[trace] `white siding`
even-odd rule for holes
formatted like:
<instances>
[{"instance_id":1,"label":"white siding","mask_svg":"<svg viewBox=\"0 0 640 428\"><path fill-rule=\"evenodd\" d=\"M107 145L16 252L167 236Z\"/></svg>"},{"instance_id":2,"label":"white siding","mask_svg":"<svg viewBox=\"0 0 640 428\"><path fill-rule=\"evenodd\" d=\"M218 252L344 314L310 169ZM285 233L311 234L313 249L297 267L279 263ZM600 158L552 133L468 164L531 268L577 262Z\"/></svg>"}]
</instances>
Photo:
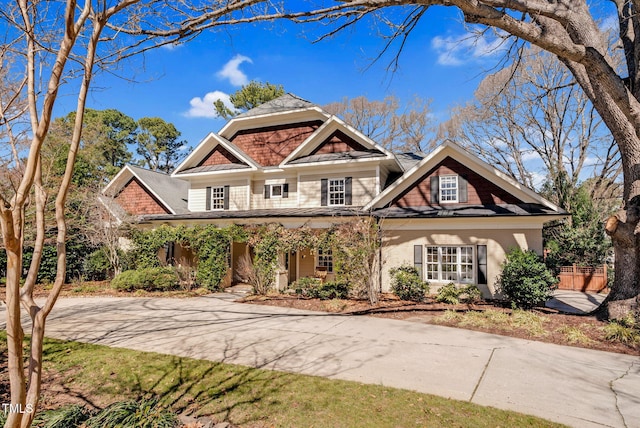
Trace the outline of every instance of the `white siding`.
<instances>
[{"instance_id":1,"label":"white siding","mask_svg":"<svg viewBox=\"0 0 640 428\"><path fill-rule=\"evenodd\" d=\"M352 177L352 206L364 206L376 196L376 169L362 171L346 171L335 173L304 175L300 176L299 190L300 194L300 207L321 207L321 179L326 178L339 178Z\"/></svg>"}]
</instances>

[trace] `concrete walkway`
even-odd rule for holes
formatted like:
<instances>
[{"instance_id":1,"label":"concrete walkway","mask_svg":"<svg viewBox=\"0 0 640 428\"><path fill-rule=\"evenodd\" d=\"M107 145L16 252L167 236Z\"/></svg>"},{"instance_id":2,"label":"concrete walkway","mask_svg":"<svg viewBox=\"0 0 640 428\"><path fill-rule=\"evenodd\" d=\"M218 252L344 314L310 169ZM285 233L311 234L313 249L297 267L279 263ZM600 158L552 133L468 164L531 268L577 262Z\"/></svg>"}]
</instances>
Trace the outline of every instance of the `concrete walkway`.
<instances>
[{"instance_id":1,"label":"concrete walkway","mask_svg":"<svg viewBox=\"0 0 640 428\"><path fill-rule=\"evenodd\" d=\"M587 293L578 291L564 290L555 290L553 293L553 298L546 302L546 306L560 311L565 313L576 314L584 314L589 313L597 308L608 295L604 293Z\"/></svg>"},{"instance_id":2,"label":"concrete walkway","mask_svg":"<svg viewBox=\"0 0 640 428\"><path fill-rule=\"evenodd\" d=\"M112 298L65 298L58 302L47 324L47 336L58 338L253 366L403 388L530 414L577 427L640 427L640 357L568 347L412 322L366 317L344 316L272 307L234 303L232 295L213 295L204 297L184 299Z\"/></svg>"}]
</instances>

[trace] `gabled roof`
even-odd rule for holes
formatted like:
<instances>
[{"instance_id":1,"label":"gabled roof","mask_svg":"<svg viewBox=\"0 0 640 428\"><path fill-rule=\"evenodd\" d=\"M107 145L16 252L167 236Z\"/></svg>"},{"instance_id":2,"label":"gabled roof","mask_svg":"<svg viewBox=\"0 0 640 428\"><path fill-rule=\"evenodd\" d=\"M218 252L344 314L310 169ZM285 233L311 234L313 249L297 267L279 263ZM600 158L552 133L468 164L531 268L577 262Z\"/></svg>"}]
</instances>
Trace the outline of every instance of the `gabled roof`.
<instances>
[{"instance_id":1,"label":"gabled roof","mask_svg":"<svg viewBox=\"0 0 640 428\"><path fill-rule=\"evenodd\" d=\"M466 166L522 201L525 204L537 204L547 208L558 214L567 214L564 210L544 198L532 190L522 185L510 177L465 150L451 141L447 140L411 168L364 207L365 210L374 210L388 207L391 202L404 191L412 187L422 177L446 158L450 157Z\"/></svg>"},{"instance_id":2,"label":"gabled roof","mask_svg":"<svg viewBox=\"0 0 640 428\"><path fill-rule=\"evenodd\" d=\"M290 93L286 93L280 97L257 106L234 117L240 119L249 117L258 116L276 113L301 109L307 109L316 105L295 95Z\"/></svg>"},{"instance_id":3,"label":"gabled roof","mask_svg":"<svg viewBox=\"0 0 640 428\"><path fill-rule=\"evenodd\" d=\"M187 201L189 184L183 180L175 179L167 174L153 171L130 165L126 165L111 181L103 190L103 194L114 197L134 178L162 204L173 214L183 214L188 212Z\"/></svg>"},{"instance_id":4,"label":"gabled roof","mask_svg":"<svg viewBox=\"0 0 640 428\"><path fill-rule=\"evenodd\" d=\"M229 171L235 169L244 170L248 169L257 170L258 166L255 161L234 144L219 135L210 132L196 147L180 164L173 172L171 176L184 175L194 173L203 173L221 171ZM237 158L242 163L234 163L222 165L213 165L203 166L199 164L206 156L214 150L218 146L222 146Z\"/></svg>"},{"instance_id":5,"label":"gabled roof","mask_svg":"<svg viewBox=\"0 0 640 428\"><path fill-rule=\"evenodd\" d=\"M363 159L378 158L395 159L393 154L354 128L348 125L339 118L335 116L331 117L281 162L281 167L288 165L295 165L305 163L313 163L346 160L344 161ZM335 153L315 154L315 150L328 139L337 132L340 132L353 140L364 149L347 152Z\"/></svg>"}]
</instances>

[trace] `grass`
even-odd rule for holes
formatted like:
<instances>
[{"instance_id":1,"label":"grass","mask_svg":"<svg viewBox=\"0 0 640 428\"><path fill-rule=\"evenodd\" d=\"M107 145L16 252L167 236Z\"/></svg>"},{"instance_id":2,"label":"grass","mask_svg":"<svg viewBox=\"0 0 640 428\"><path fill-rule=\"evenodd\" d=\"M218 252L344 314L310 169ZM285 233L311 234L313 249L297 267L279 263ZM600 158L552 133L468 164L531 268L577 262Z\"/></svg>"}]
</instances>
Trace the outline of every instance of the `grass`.
<instances>
[{"instance_id":1,"label":"grass","mask_svg":"<svg viewBox=\"0 0 640 428\"><path fill-rule=\"evenodd\" d=\"M286 426L341 427L442 427L488 427L505 426L532 427L561 426L535 417L430 395L376 385L372 385L257 369L234 365L57 340L46 340L44 351L45 372L55 374L56 384L60 384L71 395L82 397L102 408L115 401L153 396L161 397L160 403L176 412L210 416L216 421L228 421L235 426L246 427ZM6 352L6 333L0 335L0 352Z\"/></svg>"}]
</instances>

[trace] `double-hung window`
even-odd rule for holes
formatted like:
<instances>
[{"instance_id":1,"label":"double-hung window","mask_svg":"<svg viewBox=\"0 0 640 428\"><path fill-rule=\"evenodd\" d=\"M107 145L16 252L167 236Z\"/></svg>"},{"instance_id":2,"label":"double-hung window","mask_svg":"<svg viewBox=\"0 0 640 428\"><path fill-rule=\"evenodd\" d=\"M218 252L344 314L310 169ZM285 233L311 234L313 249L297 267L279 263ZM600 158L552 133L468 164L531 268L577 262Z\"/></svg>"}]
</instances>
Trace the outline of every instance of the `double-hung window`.
<instances>
[{"instance_id":1,"label":"double-hung window","mask_svg":"<svg viewBox=\"0 0 640 428\"><path fill-rule=\"evenodd\" d=\"M222 185L218 187L211 187L211 210L223 210L224 208L225 193L225 189Z\"/></svg>"},{"instance_id":2,"label":"double-hung window","mask_svg":"<svg viewBox=\"0 0 640 428\"><path fill-rule=\"evenodd\" d=\"M209 211L212 210L229 210L229 185L222 186L208 187L206 189L205 206L205 210Z\"/></svg>"},{"instance_id":3,"label":"double-hung window","mask_svg":"<svg viewBox=\"0 0 640 428\"><path fill-rule=\"evenodd\" d=\"M333 257L331 249L324 249L320 248L318 251L318 267L325 267L327 272L333 272Z\"/></svg>"},{"instance_id":4,"label":"double-hung window","mask_svg":"<svg viewBox=\"0 0 640 428\"><path fill-rule=\"evenodd\" d=\"M330 206L335 205L345 205L345 178L339 179L328 179L328 201Z\"/></svg>"},{"instance_id":5,"label":"double-hung window","mask_svg":"<svg viewBox=\"0 0 640 428\"><path fill-rule=\"evenodd\" d=\"M425 250L425 275L427 280L447 282L470 283L474 283L474 253L473 246L427 246Z\"/></svg>"},{"instance_id":6,"label":"double-hung window","mask_svg":"<svg viewBox=\"0 0 640 428\"><path fill-rule=\"evenodd\" d=\"M447 175L445 176L441 176L439 180L439 198L440 202L445 202L458 203L458 176L452 175Z\"/></svg>"}]
</instances>

